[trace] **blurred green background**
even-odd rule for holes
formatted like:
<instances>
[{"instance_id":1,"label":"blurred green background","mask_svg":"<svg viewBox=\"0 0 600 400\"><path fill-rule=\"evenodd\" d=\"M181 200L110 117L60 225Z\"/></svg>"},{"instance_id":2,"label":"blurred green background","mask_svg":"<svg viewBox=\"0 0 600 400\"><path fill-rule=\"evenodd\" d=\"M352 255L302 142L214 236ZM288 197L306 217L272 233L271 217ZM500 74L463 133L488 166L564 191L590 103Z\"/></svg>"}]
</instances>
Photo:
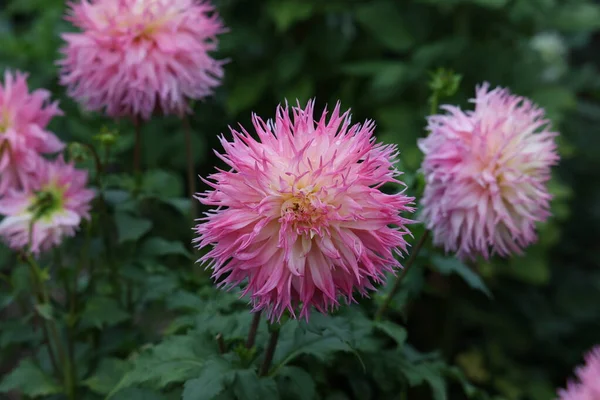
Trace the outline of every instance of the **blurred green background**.
<instances>
[{"instance_id":1,"label":"blurred green background","mask_svg":"<svg viewBox=\"0 0 600 400\"><path fill-rule=\"evenodd\" d=\"M196 103L191 121L194 132L193 147L198 175L207 176L218 162L210 149L219 147L216 136L239 122L249 129L251 110L268 119L274 115L275 106L284 100L305 102L315 96L318 110L341 99L343 107L353 109L353 120L376 119L378 139L398 144L406 181L414 181L421 159L415 140L424 134L429 72L439 67L451 68L463 76L460 90L449 102L467 106L476 84L484 81L510 87L513 92L530 97L544 107L561 135L559 139L562 160L551 181L554 217L540 228L540 242L529 249L525 256L505 261L495 260L479 267L494 299L473 291L461 280L441 279L441 272L427 267L414 281L419 294L409 310L407 326L411 343L422 351L441 349L446 360L459 365L472 382L511 399L550 399L581 358L581 353L600 340L600 3L589 0L223 0L214 2L230 32L221 36L218 57L229 59L223 84L212 98ZM61 44L60 33L73 29L64 19L64 0L2 0L0 7L0 70L15 69L30 72L30 86L51 89L67 116L54 120L51 127L62 139L88 142L105 128L121 133L113 151L112 171L130 171L134 139L129 121L113 121L80 109L57 83L56 61ZM176 118L156 118L143 127L144 168L174 172L165 188L184 198L185 166L183 130ZM187 233L186 219L181 219L179 230Z\"/></svg>"}]
</instances>

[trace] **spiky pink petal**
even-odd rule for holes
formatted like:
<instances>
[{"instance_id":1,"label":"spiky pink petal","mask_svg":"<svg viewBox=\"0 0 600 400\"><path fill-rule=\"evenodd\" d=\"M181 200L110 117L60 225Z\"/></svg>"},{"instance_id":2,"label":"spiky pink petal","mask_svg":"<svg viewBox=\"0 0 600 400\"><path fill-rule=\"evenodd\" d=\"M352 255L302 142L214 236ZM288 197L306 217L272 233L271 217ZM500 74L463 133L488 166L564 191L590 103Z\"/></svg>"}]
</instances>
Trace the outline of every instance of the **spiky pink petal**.
<instances>
[{"instance_id":1,"label":"spiky pink petal","mask_svg":"<svg viewBox=\"0 0 600 400\"><path fill-rule=\"evenodd\" d=\"M465 111L453 106L442 106L447 113L428 117L428 137L419 141L419 146L425 155L422 166L426 181L426 188L422 202L423 216L428 228L432 230L434 243L443 246L446 251L456 252L460 258L474 258L479 254L486 258L495 253L506 256L512 253L521 253L522 249L537 240L535 223L546 220L549 215L550 196L546 184L550 177L551 166L559 161L554 138L558 133L548 130L548 122L544 117L544 111L525 98L513 95L507 89L497 88L489 91L489 85L485 83L477 88L474 111Z\"/></svg>"},{"instance_id":2,"label":"spiky pink petal","mask_svg":"<svg viewBox=\"0 0 600 400\"><path fill-rule=\"evenodd\" d=\"M559 389L558 394L560 400L595 400L600 399L600 346L597 346L588 353L585 357L585 365L579 367L575 370L577 378L577 381L570 381L567 386L567 389Z\"/></svg>"},{"instance_id":3,"label":"spiky pink petal","mask_svg":"<svg viewBox=\"0 0 600 400\"><path fill-rule=\"evenodd\" d=\"M64 144L51 132L45 129L53 116L62 115L57 102L49 102L50 92L42 89L37 89L30 93L27 83L27 74L18 72L14 74L7 70L4 75L4 83L0 83L0 198L11 188L28 190L32 176L36 171L37 162L41 155L59 152L64 148Z\"/></svg>"},{"instance_id":4,"label":"spiky pink petal","mask_svg":"<svg viewBox=\"0 0 600 400\"><path fill-rule=\"evenodd\" d=\"M157 110L167 114L181 114L190 110L187 103L191 99L201 99L211 94L223 76L223 62L215 60L208 53L217 49L217 35L225 30L213 7L205 0L83 0L79 3L70 3L71 12L67 19L80 28L81 32L64 34L63 38L68 44L61 50L65 57L58 62L61 67L61 83L67 86L69 95L81 102L90 110L104 110L111 117L138 116L147 119Z\"/></svg>"},{"instance_id":5,"label":"spiky pink petal","mask_svg":"<svg viewBox=\"0 0 600 400\"><path fill-rule=\"evenodd\" d=\"M400 174L393 166L397 155L396 146L375 143L373 121L351 125L349 110L341 115L339 102L327 120L325 111L317 123L313 118L314 101L310 101L304 110L300 106L291 108L292 118L288 106L277 108L275 120L264 121L254 114L252 120L257 140L243 128L239 131L232 129L233 141L219 137L225 153L217 155L231 168L212 174L206 182L212 189L198 196L201 203L215 207L196 227L198 247L214 246L200 261L208 263L220 286L232 287L246 282L244 294L249 294L256 310L266 309L271 318L278 319L286 309L295 317L297 309L306 319L312 307L324 313L338 305L340 295L353 302L355 290L364 295L384 278L384 273L401 266L394 256L406 251L407 245L404 236L410 233L406 227L411 221L401 216L401 212L412 212L412 198L401 193L385 194L379 189L384 183L395 182Z\"/></svg>"}]
</instances>

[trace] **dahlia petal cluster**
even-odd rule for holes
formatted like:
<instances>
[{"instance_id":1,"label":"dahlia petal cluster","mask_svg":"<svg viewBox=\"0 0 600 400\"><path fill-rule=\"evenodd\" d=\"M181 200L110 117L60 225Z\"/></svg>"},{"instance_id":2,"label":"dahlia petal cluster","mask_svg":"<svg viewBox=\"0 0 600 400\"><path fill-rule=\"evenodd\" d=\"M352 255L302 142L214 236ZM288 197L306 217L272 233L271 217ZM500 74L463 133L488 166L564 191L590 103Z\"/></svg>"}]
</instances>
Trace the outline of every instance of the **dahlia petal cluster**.
<instances>
[{"instance_id":1,"label":"dahlia petal cluster","mask_svg":"<svg viewBox=\"0 0 600 400\"><path fill-rule=\"evenodd\" d=\"M27 191L11 189L0 200L0 213L6 217L0 222L0 235L9 246L16 250L28 249L36 255L60 244L65 236L73 236L81 223L82 219L89 219L90 203L94 196L94 191L86 189L87 177L87 171L76 169L72 163L66 163L61 156L53 162L41 159L38 160L37 168L38 172L32 180L31 190Z\"/></svg>"},{"instance_id":2,"label":"dahlia petal cluster","mask_svg":"<svg viewBox=\"0 0 600 400\"><path fill-rule=\"evenodd\" d=\"M219 137L225 153L217 155L231 168L211 175L206 183L213 188L196 197L202 204L216 207L195 227L198 237L194 240L199 248L212 245L212 249L199 260L211 268L219 286L232 287L245 282L244 295L249 294L255 311L265 309L271 319L279 319L286 309L295 318L297 313L307 318L312 307L323 313L336 307L342 295L351 303L355 290L364 295L384 278L384 273L400 266L394 255L406 252L409 219L403 218L400 213L414 211L411 198L402 193L386 194L380 190L382 185L389 182L399 183L397 177L401 174L394 167L397 154L396 146L375 143L373 121L351 125L349 110L341 115L339 102L328 119L326 110L317 122L313 118L314 100L303 109L299 106L293 108L278 106L275 120L264 121L254 114L252 120L257 139L243 128L239 131L231 129L233 140Z\"/></svg>"},{"instance_id":3,"label":"dahlia petal cluster","mask_svg":"<svg viewBox=\"0 0 600 400\"><path fill-rule=\"evenodd\" d=\"M27 75L19 72L13 73L6 71L4 75L4 82L0 84L0 198L11 188L27 190L31 185L31 180L36 171L36 165L41 155L56 153L64 149L64 144L51 132L46 129L47 125L54 116L63 115L56 102L49 103L50 94L47 90L37 89L30 93L27 84Z\"/></svg>"},{"instance_id":4,"label":"dahlia petal cluster","mask_svg":"<svg viewBox=\"0 0 600 400\"><path fill-rule=\"evenodd\" d=\"M514 253L521 253L523 248L537 240L535 223L546 220L549 215L549 205L551 198L546 185L550 178L551 168L559 159L554 138L559 134L550 130L543 110L525 98L511 94L507 89L500 88L490 89L487 83L477 87L474 110L464 111L457 107L447 105L442 107L446 114L429 116L427 129L430 135L418 142L424 154L422 168L427 183L422 203L423 216L428 228L432 231L434 243L444 247L446 251L456 252L458 257L474 259L478 253L486 258L495 253L504 256Z\"/></svg>"},{"instance_id":5,"label":"dahlia petal cluster","mask_svg":"<svg viewBox=\"0 0 600 400\"><path fill-rule=\"evenodd\" d=\"M600 399L600 346L597 346L588 353L585 357L585 365L577 368L576 371L577 381L573 381L569 382L566 389L560 389L558 392L559 400L595 400Z\"/></svg>"},{"instance_id":6,"label":"dahlia petal cluster","mask_svg":"<svg viewBox=\"0 0 600 400\"><path fill-rule=\"evenodd\" d=\"M82 31L62 35L67 45L61 50L65 57L58 62L61 67L61 83L67 86L69 95L81 102L90 110L104 110L111 117L138 116L148 120L156 110L168 114L181 114L188 111L187 99L201 99L211 94L223 76L223 62L215 60L208 54L217 48L216 34L224 32L224 26L210 4L201 0L83 0L79 3L72 3L68 20Z\"/></svg>"}]
</instances>

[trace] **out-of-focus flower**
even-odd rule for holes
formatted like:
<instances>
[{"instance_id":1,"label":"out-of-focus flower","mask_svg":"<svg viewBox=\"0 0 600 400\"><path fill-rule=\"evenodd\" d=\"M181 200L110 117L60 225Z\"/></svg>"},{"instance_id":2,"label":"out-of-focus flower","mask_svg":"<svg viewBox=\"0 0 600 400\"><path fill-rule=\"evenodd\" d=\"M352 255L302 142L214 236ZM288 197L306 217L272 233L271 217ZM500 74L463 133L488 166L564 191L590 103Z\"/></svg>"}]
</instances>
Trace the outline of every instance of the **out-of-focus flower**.
<instances>
[{"instance_id":1,"label":"out-of-focus flower","mask_svg":"<svg viewBox=\"0 0 600 400\"><path fill-rule=\"evenodd\" d=\"M402 217L400 213L414 210L411 206L413 199L401 193L387 194L379 190L384 183L396 181L400 173L393 167L398 152L393 145L376 144L373 135L375 124L371 121L351 126L349 110L340 116L340 104L336 105L328 121L325 111L318 122L313 119L314 100L303 109L299 106L292 108L292 119L288 106L277 108L275 121L264 122L258 115L252 115L258 141L242 128L240 132L232 129L233 141L220 137L225 152L219 156L232 170L214 173L206 183L213 188L197 197L204 204L217 207L207 214L196 228L198 248L215 245L200 261L207 262L220 286L232 287L247 280L243 294L250 294L255 310L266 309L271 319L278 319L287 308L294 318L298 309L306 319L312 306L322 313L338 306L340 295L352 302L355 290L364 295L384 278L384 273L401 266L394 256L407 250L405 235L410 234L406 226L411 221Z\"/></svg>"},{"instance_id":2,"label":"out-of-focus flower","mask_svg":"<svg viewBox=\"0 0 600 400\"><path fill-rule=\"evenodd\" d=\"M207 53L217 49L217 34L224 32L224 28L213 7L203 0L84 0L71 4L71 14L66 18L82 31L78 33L67 33L62 36L68 44L61 50L65 57L58 62L61 67L61 83L68 87L68 93L91 110L104 109L110 117L137 116L147 119L157 110L167 114L181 114L189 110L187 103L188 99L201 99L211 94L223 76L222 61L215 60Z\"/></svg>"},{"instance_id":3,"label":"out-of-focus flower","mask_svg":"<svg viewBox=\"0 0 600 400\"><path fill-rule=\"evenodd\" d=\"M89 219L90 203L94 196L94 191L85 188L88 176L87 171L75 169L73 163L65 163L61 157L52 162L39 158L37 166L38 172L35 177L30 191L10 190L5 196L0 199L0 214L5 216L0 225L0 235L9 246L16 250L24 250L28 248L34 255L60 244L65 236L73 236L78 228L83 218Z\"/></svg>"},{"instance_id":4,"label":"out-of-focus flower","mask_svg":"<svg viewBox=\"0 0 600 400\"><path fill-rule=\"evenodd\" d=\"M548 130L548 122L544 117L544 111L525 98L513 95L507 89L497 88L490 91L487 83L477 88L474 111L465 111L453 106L443 106L447 114L430 116L428 125L429 137L419 140L419 146L425 155L422 167L426 181L426 189L422 201L423 213L428 229L432 230L435 244L457 253L460 258L475 258L478 253L487 258L494 253L506 256L512 253L521 253L523 248L536 240L535 223L546 219L549 215L549 204L551 197L546 186L553 165L559 160L554 139L557 133Z\"/></svg>"},{"instance_id":5,"label":"out-of-focus flower","mask_svg":"<svg viewBox=\"0 0 600 400\"><path fill-rule=\"evenodd\" d=\"M559 389L558 394L560 400L595 400L600 399L600 346L597 346L588 353L585 358L585 365L577 368L576 371L577 380L569 382L566 389Z\"/></svg>"},{"instance_id":6,"label":"out-of-focus flower","mask_svg":"<svg viewBox=\"0 0 600 400\"><path fill-rule=\"evenodd\" d=\"M4 83L0 83L0 198L10 188L23 189L27 190L30 185L31 178L41 154L47 154L59 152L64 148L64 144L51 132L46 130L47 125L54 116L62 115L57 102L49 103L50 94L47 90L37 89L30 93L27 84L27 75L16 71L14 75L6 70L4 78Z\"/></svg>"}]
</instances>

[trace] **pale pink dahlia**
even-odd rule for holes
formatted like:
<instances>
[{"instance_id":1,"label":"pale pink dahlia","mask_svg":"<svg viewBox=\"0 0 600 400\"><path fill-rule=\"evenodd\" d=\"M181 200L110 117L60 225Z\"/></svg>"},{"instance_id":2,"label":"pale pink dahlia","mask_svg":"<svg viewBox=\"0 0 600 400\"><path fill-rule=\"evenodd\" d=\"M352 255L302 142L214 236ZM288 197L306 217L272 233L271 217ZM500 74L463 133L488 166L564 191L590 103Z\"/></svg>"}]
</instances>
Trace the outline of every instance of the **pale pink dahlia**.
<instances>
[{"instance_id":1,"label":"pale pink dahlia","mask_svg":"<svg viewBox=\"0 0 600 400\"><path fill-rule=\"evenodd\" d=\"M208 53L217 49L217 34L224 32L224 28L213 7L203 0L83 0L71 5L71 14L66 18L82 31L78 33L67 33L62 36L68 44L61 50L65 56L61 61L61 83L67 85L69 94L81 102L90 110L104 109L111 117L138 116L148 120L156 109L166 114L181 114L189 110L187 99L200 99L210 95L223 76L222 61L215 61Z\"/></svg>"},{"instance_id":2,"label":"pale pink dahlia","mask_svg":"<svg viewBox=\"0 0 600 400\"><path fill-rule=\"evenodd\" d=\"M423 216L428 228L432 231L435 245L444 245L445 251L455 251L460 258L474 258L479 253L486 258L495 253L506 256L512 253L521 253L523 248L536 240L535 223L546 219L549 215L549 204L551 197L545 185L550 178L550 170L559 160L554 139L557 133L550 131L543 111L526 98L513 95L506 89L499 88L489 91L486 83L476 89L475 110L466 112L454 106L442 106L448 113L441 115L433 115L428 118L429 137L419 140L419 146L425 155L422 167L426 181L426 188L422 202Z\"/></svg>"},{"instance_id":3,"label":"pale pink dahlia","mask_svg":"<svg viewBox=\"0 0 600 400\"><path fill-rule=\"evenodd\" d=\"M585 357L586 365L576 368L577 381L568 382L567 389L560 389L558 393L560 400L596 400L600 399L600 345L590 351Z\"/></svg>"},{"instance_id":4,"label":"pale pink dahlia","mask_svg":"<svg viewBox=\"0 0 600 400\"><path fill-rule=\"evenodd\" d=\"M64 148L64 144L51 132L45 129L53 116L62 115L57 102L49 103L50 94L47 90L37 89L30 93L27 84L27 75L18 72L14 75L6 70L3 83L0 82L0 198L10 188L26 189L30 186L31 176L35 171L37 161L42 154L49 154L59 152Z\"/></svg>"},{"instance_id":5,"label":"pale pink dahlia","mask_svg":"<svg viewBox=\"0 0 600 400\"><path fill-rule=\"evenodd\" d=\"M339 296L345 296L348 302L353 301L354 289L363 295L384 279L384 273L400 266L394 255L406 251L407 245L404 236L410 233L406 227L411 221L400 216L401 212L414 210L410 205L414 199L401 193L387 194L379 190L385 182L396 182L400 173L394 168L397 152L395 145L376 144L373 135L375 124L371 121L351 126L349 110L340 116L340 103L327 121L325 111L317 123L313 118L314 100L304 109L294 107L290 118L288 106L277 108L275 121L265 122L255 114L252 119L258 140L242 128L240 132L232 129L233 141L220 138L225 151L220 157L232 169L213 174L206 183L213 188L197 197L201 203L217 207L207 214L196 227L198 247L215 246L199 261L208 262L220 286L232 287L246 280L244 294L249 294L256 310L266 309L271 319L278 319L287 308L294 318L298 309L307 318L312 305L321 313L337 307Z\"/></svg>"},{"instance_id":6,"label":"pale pink dahlia","mask_svg":"<svg viewBox=\"0 0 600 400\"><path fill-rule=\"evenodd\" d=\"M78 228L83 218L89 219L90 203L94 196L94 191L86 189L87 177L87 171L75 169L73 163L66 163L61 157L52 162L40 159L32 190L26 191L10 190L0 201L0 213L6 217L0 222L0 235L10 247L16 250L25 250L30 243L30 250L34 255L60 244L65 236L73 236Z\"/></svg>"}]
</instances>

